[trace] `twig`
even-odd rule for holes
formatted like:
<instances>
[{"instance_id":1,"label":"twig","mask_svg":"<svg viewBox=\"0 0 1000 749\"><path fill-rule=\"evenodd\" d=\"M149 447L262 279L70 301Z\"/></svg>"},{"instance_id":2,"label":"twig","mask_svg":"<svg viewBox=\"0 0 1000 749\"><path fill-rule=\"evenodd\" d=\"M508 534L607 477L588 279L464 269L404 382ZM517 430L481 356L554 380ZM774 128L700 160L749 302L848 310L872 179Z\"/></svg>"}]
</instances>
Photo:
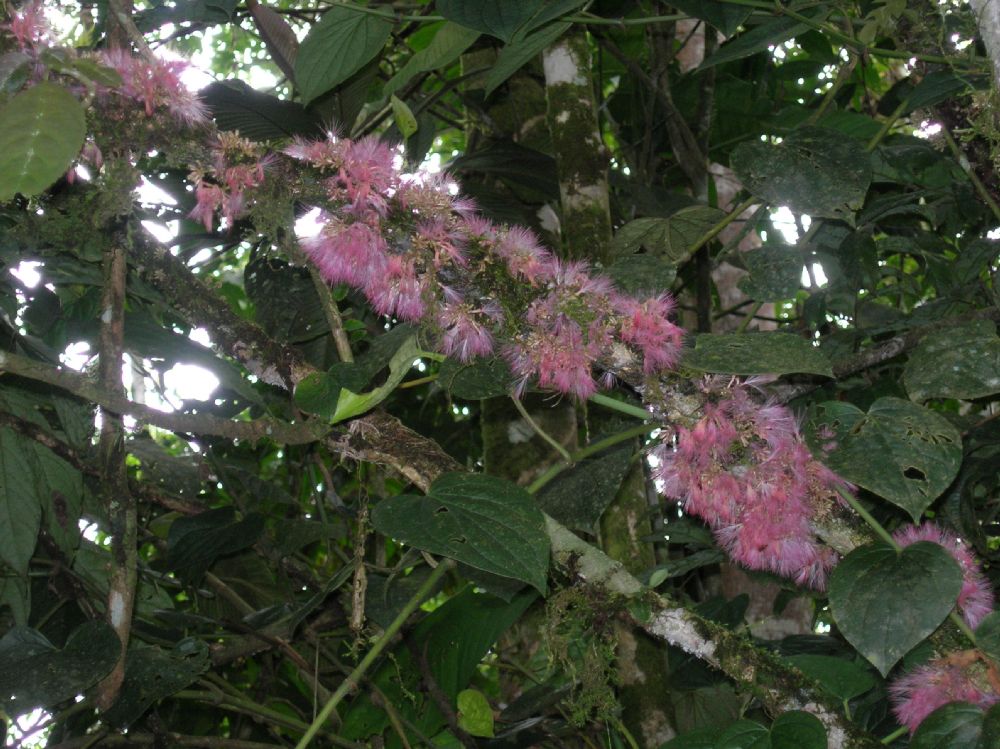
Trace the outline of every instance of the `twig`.
<instances>
[{"instance_id":1,"label":"twig","mask_svg":"<svg viewBox=\"0 0 1000 749\"><path fill-rule=\"evenodd\" d=\"M538 435L567 461L572 460L568 450L538 425L528 412L519 398L511 396L514 405L522 417Z\"/></svg>"}]
</instances>

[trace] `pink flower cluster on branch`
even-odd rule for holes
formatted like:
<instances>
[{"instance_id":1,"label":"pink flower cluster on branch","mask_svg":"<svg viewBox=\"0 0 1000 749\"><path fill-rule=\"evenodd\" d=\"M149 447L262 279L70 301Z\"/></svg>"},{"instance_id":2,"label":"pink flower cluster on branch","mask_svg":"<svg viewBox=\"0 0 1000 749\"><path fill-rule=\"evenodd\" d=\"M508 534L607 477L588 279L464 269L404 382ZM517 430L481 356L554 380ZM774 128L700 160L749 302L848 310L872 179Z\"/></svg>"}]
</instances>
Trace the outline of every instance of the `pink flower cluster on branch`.
<instances>
[{"instance_id":1,"label":"pink flower cluster on branch","mask_svg":"<svg viewBox=\"0 0 1000 749\"><path fill-rule=\"evenodd\" d=\"M953 653L945 657L935 659L913 670L896 680L889 689L894 713L901 725L914 732L924 719L937 709L950 702L960 701L970 703L986 709L1000 701L1000 675L995 666L978 651L971 650Z\"/></svg>"},{"instance_id":2,"label":"pink flower cluster on branch","mask_svg":"<svg viewBox=\"0 0 1000 749\"><path fill-rule=\"evenodd\" d=\"M166 60L147 60L134 56L126 49L108 49L97 52L96 61L116 71L121 78L121 84L112 87L102 86L98 88L99 100L106 108L112 108L123 99L141 105L147 117L153 117L157 111L164 111L181 124L191 126L201 124L208 120L208 112L203 102L181 81L181 75L188 66L185 62ZM120 116L128 116L123 111Z\"/></svg>"},{"instance_id":3,"label":"pink flower cluster on branch","mask_svg":"<svg viewBox=\"0 0 1000 749\"><path fill-rule=\"evenodd\" d=\"M248 205L248 191L263 185L266 170L274 157L262 155L260 147L251 141L239 137L238 133L225 131L219 133L212 149L213 160L210 166L195 170L190 177L196 182L196 205L188 217L201 223L209 233L212 229L216 212L220 213L230 227L235 220L245 215Z\"/></svg>"},{"instance_id":4,"label":"pink flower cluster on branch","mask_svg":"<svg viewBox=\"0 0 1000 749\"><path fill-rule=\"evenodd\" d=\"M702 418L691 428L679 427L667 432L654 452L658 462L655 477L663 483L664 494L681 499L685 510L709 523L719 544L734 560L751 569L770 571L819 590L825 589L827 573L837 561L836 552L818 542L810 524L838 502L837 489L849 490L849 485L813 458L803 441L792 413L782 405L760 405L754 396L755 383L711 377L701 385L707 398Z\"/></svg>"},{"instance_id":5,"label":"pink flower cluster on branch","mask_svg":"<svg viewBox=\"0 0 1000 749\"><path fill-rule=\"evenodd\" d=\"M472 202L453 196L443 179L407 177L396 168L394 151L373 137L354 141L333 136L321 141L296 141L284 153L314 166L323 174L326 193L336 212L323 212L320 233L301 242L303 250L329 283L344 283L361 290L378 313L407 321L422 322L437 331L443 352L464 361L498 352L508 361L522 391L533 378L543 387L585 399L611 380L609 374L595 380L594 370L612 360L615 347L625 347L643 362L643 371L650 375L673 368L679 357L684 332L668 318L674 304L667 295L638 300L616 291L610 279L592 273L584 263L566 263L552 256L529 229L498 226L476 214Z\"/></svg>"}]
</instances>

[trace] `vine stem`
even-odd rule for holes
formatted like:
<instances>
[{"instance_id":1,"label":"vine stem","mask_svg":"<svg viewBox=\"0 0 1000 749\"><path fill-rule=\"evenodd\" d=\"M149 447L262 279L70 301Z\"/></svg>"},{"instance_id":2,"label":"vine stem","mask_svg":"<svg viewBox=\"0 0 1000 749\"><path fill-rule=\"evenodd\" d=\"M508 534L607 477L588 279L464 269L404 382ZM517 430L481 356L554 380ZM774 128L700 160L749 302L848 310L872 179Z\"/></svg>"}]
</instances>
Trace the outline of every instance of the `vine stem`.
<instances>
[{"instance_id":1,"label":"vine stem","mask_svg":"<svg viewBox=\"0 0 1000 749\"><path fill-rule=\"evenodd\" d=\"M902 736L910 730L906 726L902 726L895 731L881 739L880 743L887 745L890 744Z\"/></svg>"},{"instance_id":2,"label":"vine stem","mask_svg":"<svg viewBox=\"0 0 1000 749\"><path fill-rule=\"evenodd\" d=\"M567 461L573 460L568 450L553 437L544 430L537 423L531 416L519 398L512 395L511 399L515 407L523 418L532 428L538 435Z\"/></svg>"},{"instance_id":3,"label":"vine stem","mask_svg":"<svg viewBox=\"0 0 1000 749\"><path fill-rule=\"evenodd\" d=\"M644 435L656 428L654 425L643 424L623 431L593 443L570 454L567 460L553 465L526 488L529 493L534 494L571 466L580 461L609 447L632 438Z\"/></svg>"},{"instance_id":4,"label":"vine stem","mask_svg":"<svg viewBox=\"0 0 1000 749\"><path fill-rule=\"evenodd\" d=\"M976 191L988 206L995 217L1000 220L1000 208L978 176L965 155L954 139L946 125L942 121L941 132L949 149L972 183ZM938 119L941 119L939 114Z\"/></svg>"},{"instance_id":5,"label":"vine stem","mask_svg":"<svg viewBox=\"0 0 1000 749\"><path fill-rule=\"evenodd\" d=\"M691 247L688 252L692 255L698 250L714 238L724 229L741 215L745 211L760 200L758 197L752 195L738 205L723 218L702 235Z\"/></svg>"},{"instance_id":6,"label":"vine stem","mask_svg":"<svg viewBox=\"0 0 1000 749\"><path fill-rule=\"evenodd\" d=\"M398 632L409 617L420 605L426 596L430 594L439 580L454 567L455 562L449 559L438 564L425 581L387 628L382 636L349 675L344 679L316 717L296 745L295 749L305 749L315 737L340 702L360 681L363 676Z\"/></svg>"},{"instance_id":7,"label":"vine stem","mask_svg":"<svg viewBox=\"0 0 1000 749\"><path fill-rule=\"evenodd\" d=\"M624 414L629 415L645 420L654 420L655 416L647 410L641 408L610 397L600 393L596 393L590 396L589 401L606 407Z\"/></svg>"}]
</instances>

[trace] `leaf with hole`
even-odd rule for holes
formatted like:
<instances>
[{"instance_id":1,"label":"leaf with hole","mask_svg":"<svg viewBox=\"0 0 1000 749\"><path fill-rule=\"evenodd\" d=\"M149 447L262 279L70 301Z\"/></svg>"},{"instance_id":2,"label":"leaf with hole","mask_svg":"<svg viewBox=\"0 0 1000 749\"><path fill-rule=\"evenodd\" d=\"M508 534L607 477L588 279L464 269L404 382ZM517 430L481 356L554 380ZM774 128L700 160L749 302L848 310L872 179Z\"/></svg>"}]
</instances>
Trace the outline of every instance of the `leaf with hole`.
<instances>
[{"instance_id":1,"label":"leaf with hole","mask_svg":"<svg viewBox=\"0 0 1000 749\"><path fill-rule=\"evenodd\" d=\"M1000 392L1000 339L996 335L994 323L987 321L976 321L957 328L950 328L929 334L910 355L903 372L903 381L909 395L915 401L939 398L976 399Z\"/></svg>"},{"instance_id":2,"label":"leaf with hole","mask_svg":"<svg viewBox=\"0 0 1000 749\"><path fill-rule=\"evenodd\" d=\"M840 561L831 573L828 592L831 610L840 631L848 641L884 675L908 652L936 629L954 607L962 587L962 570L952 556L940 545L928 542L919 542L906 547L899 552L883 542L857 548Z\"/></svg>"},{"instance_id":3,"label":"leaf with hole","mask_svg":"<svg viewBox=\"0 0 1000 749\"><path fill-rule=\"evenodd\" d=\"M805 339L795 335L775 332L730 334L703 334L695 337L695 347L684 352L683 365L706 372L749 375L766 374L810 373L829 377L833 376L831 365L825 354Z\"/></svg>"},{"instance_id":4,"label":"leaf with hole","mask_svg":"<svg viewBox=\"0 0 1000 749\"><path fill-rule=\"evenodd\" d=\"M426 496L403 495L389 498L378 503L372 513L372 524L381 533L428 552L443 555L485 571L526 582L540 591L545 592L549 555L549 544L543 515L530 495L516 484L494 477L477 474L448 473L435 480Z\"/></svg>"},{"instance_id":5,"label":"leaf with hole","mask_svg":"<svg viewBox=\"0 0 1000 749\"><path fill-rule=\"evenodd\" d=\"M0 111L0 202L7 201L19 193L29 197L40 193L64 175L82 148L86 132L84 110L78 100L64 87L51 83L44 82L23 91L6 103Z\"/></svg>"},{"instance_id":6,"label":"leaf with hole","mask_svg":"<svg viewBox=\"0 0 1000 749\"><path fill-rule=\"evenodd\" d=\"M949 421L937 413L902 399L888 397L875 400L867 414L850 403L833 401L816 404L810 411L805 431L812 450L826 465L846 479L886 499L907 512L916 523L924 511L954 481L962 462L961 434Z\"/></svg>"},{"instance_id":7,"label":"leaf with hole","mask_svg":"<svg viewBox=\"0 0 1000 749\"><path fill-rule=\"evenodd\" d=\"M300 46L295 64L295 78L306 104L342 83L363 67L381 51L393 28L393 23L385 18L371 13L367 13L345 6L334 6L325 13L318 23L312 27Z\"/></svg>"},{"instance_id":8,"label":"leaf with hole","mask_svg":"<svg viewBox=\"0 0 1000 749\"><path fill-rule=\"evenodd\" d=\"M743 143L734 150L731 159L732 168L752 193L775 205L787 205L795 212L853 222L854 212L862 207L872 177L869 155L858 141L836 131L815 127L802 127L793 131L778 145L756 141Z\"/></svg>"}]
</instances>

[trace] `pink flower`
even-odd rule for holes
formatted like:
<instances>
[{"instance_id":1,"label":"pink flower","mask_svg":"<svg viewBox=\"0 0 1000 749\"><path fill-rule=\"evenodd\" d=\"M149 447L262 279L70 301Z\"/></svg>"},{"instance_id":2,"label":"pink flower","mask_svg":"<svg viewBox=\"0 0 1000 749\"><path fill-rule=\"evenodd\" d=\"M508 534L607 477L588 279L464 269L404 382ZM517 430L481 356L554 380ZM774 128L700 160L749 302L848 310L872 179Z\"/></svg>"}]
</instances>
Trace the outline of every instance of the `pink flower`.
<instances>
[{"instance_id":1,"label":"pink flower","mask_svg":"<svg viewBox=\"0 0 1000 749\"><path fill-rule=\"evenodd\" d=\"M207 233L212 231L215 211L221 206L225 196L222 190L219 186L200 181L196 189L196 205L188 215L188 218L202 223Z\"/></svg>"},{"instance_id":2,"label":"pink flower","mask_svg":"<svg viewBox=\"0 0 1000 749\"><path fill-rule=\"evenodd\" d=\"M290 145L283 150L284 154L296 159L306 161L317 167L336 170L340 168L343 158L343 152L347 141L339 140L334 132L330 131L325 139L319 140L309 140L296 136Z\"/></svg>"},{"instance_id":3,"label":"pink flower","mask_svg":"<svg viewBox=\"0 0 1000 749\"><path fill-rule=\"evenodd\" d=\"M899 529L893 535L894 540L903 548L920 541L928 541L939 545L949 552L962 569L963 577L963 585L957 600L957 607L970 628L975 629L983 618L994 610L995 601L992 587L973 556L962 541L953 534L946 533L942 528L933 523L928 522L919 526L909 525Z\"/></svg>"},{"instance_id":4,"label":"pink flower","mask_svg":"<svg viewBox=\"0 0 1000 749\"><path fill-rule=\"evenodd\" d=\"M414 238L414 245L419 248L432 250L434 267L439 269L448 261L464 266L468 263L463 253L465 238L461 232L450 228L442 218L418 222Z\"/></svg>"},{"instance_id":5,"label":"pink flower","mask_svg":"<svg viewBox=\"0 0 1000 749\"><path fill-rule=\"evenodd\" d=\"M365 285L365 293L372 305L379 314L390 316L394 315L401 320L410 321L418 321L424 316L426 309L424 298L424 284L426 277L418 277L412 261L397 255L387 257L383 274L370 274Z\"/></svg>"},{"instance_id":6,"label":"pink flower","mask_svg":"<svg viewBox=\"0 0 1000 749\"><path fill-rule=\"evenodd\" d=\"M534 233L524 227L511 227L499 237L495 247L496 254L505 260L511 275L523 278L533 285L552 276L553 260L549 252L543 248Z\"/></svg>"},{"instance_id":7,"label":"pink flower","mask_svg":"<svg viewBox=\"0 0 1000 749\"><path fill-rule=\"evenodd\" d=\"M46 20L43 0L33 0L24 4L13 13L9 22L3 25L15 39L19 47L23 50L34 48L47 39L50 29Z\"/></svg>"},{"instance_id":8,"label":"pink flower","mask_svg":"<svg viewBox=\"0 0 1000 749\"><path fill-rule=\"evenodd\" d=\"M967 702L986 709L999 701L998 684L1000 677L992 664L981 659L976 651L964 651L931 661L895 680L889 690L890 698L894 705L893 711L901 725L906 726L912 734L924 719L938 708L950 702L959 701Z\"/></svg>"},{"instance_id":9,"label":"pink flower","mask_svg":"<svg viewBox=\"0 0 1000 749\"><path fill-rule=\"evenodd\" d=\"M342 156L342 161L338 175L339 187L350 204L350 210L360 215L373 212L383 216L387 209L388 192L395 187L397 182L397 174L393 164L394 155L392 149L373 136L369 136L358 141L347 141Z\"/></svg>"},{"instance_id":10,"label":"pink flower","mask_svg":"<svg viewBox=\"0 0 1000 749\"><path fill-rule=\"evenodd\" d=\"M301 241L302 249L330 284L345 283L364 289L375 279L384 278L386 260L384 240L379 232L364 222L345 223L330 221L318 235Z\"/></svg>"},{"instance_id":11,"label":"pink flower","mask_svg":"<svg viewBox=\"0 0 1000 749\"><path fill-rule=\"evenodd\" d=\"M466 362L478 356L483 356L492 352L494 344L493 336L488 325L494 324L501 313L496 309L476 312L470 305L459 302L443 304L438 316L438 321L444 331L441 343L441 349L446 355L456 357L462 362Z\"/></svg>"},{"instance_id":12,"label":"pink flower","mask_svg":"<svg viewBox=\"0 0 1000 749\"><path fill-rule=\"evenodd\" d=\"M667 369L672 369L679 361L684 330L669 321L668 316L674 306L673 300L666 294L641 301L627 297L615 296L617 311L624 316L620 326L621 339L641 349L644 360L644 372L648 374Z\"/></svg>"},{"instance_id":13,"label":"pink flower","mask_svg":"<svg viewBox=\"0 0 1000 749\"><path fill-rule=\"evenodd\" d=\"M99 61L117 71L122 79L121 85L110 91L143 104L147 116L151 117L159 109L165 109L176 119L187 125L198 125L208 120L207 110L201 100L181 82L180 75L187 66L183 62L158 60L151 62L132 56L128 51L120 49L108 49L99 53Z\"/></svg>"}]
</instances>

